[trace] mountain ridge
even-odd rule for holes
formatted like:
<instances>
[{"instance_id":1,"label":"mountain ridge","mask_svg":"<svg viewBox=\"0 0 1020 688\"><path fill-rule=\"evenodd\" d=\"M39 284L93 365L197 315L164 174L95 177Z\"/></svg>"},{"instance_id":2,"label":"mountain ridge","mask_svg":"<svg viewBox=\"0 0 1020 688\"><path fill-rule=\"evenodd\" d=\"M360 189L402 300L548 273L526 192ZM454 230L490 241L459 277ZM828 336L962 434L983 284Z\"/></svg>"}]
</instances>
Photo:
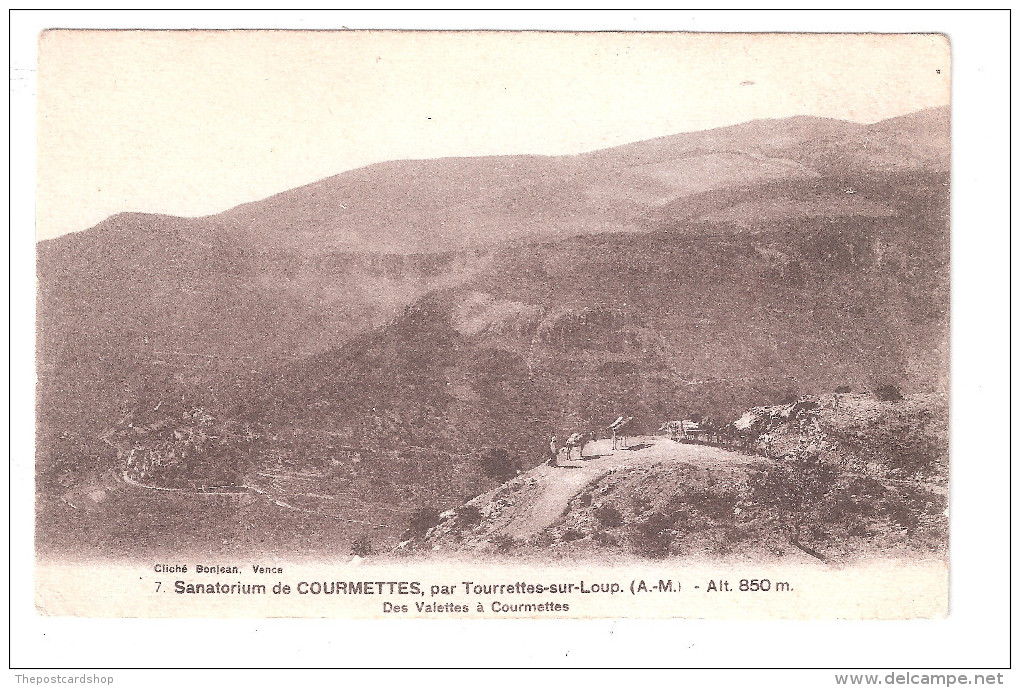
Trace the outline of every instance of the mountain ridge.
<instances>
[{"instance_id":1,"label":"mountain ridge","mask_svg":"<svg viewBox=\"0 0 1020 688\"><path fill-rule=\"evenodd\" d=\"M349 187L383 191L382 182L399 183L402 194L391 193L383 198L398 214L427 209L436 187L448 186L461 196L457 205L468 205L481 194L491 193L497 182L506 194L527 188L552 194L554 200L564 201L554 186L542 188L543 182L571 180L576 185L578 175L597 175L600 168L629 169L663 162L663 157L675 161L693 158L699 149L706 149L705 155L748 154L747 149L775 151L796 143L805 143L825 135L887 131L890 127L909 128L911 141L916 143L916 128L934 125L938 130L932 132L940 145L948 136L948 108L932 108L866 125L828 118L805 116L758 120L701 131L680 133L571 155L528 155L439 158L386 161L360 167L204 216L188 217L131 212L117 213L84 232L129 220L159 223L172 220L207 234L225 231L251 235L250 240L274 241L286 245L286 236L258 217L267 215L293 229L303 215L304 226L313 226L320 234L329 229L325 239L333 249L406 252L408 247L427 250L475 247L478 235L460 236L446 230L444 222L429 215L416 224L417 233L429 231L428 238L406 234L380 239L368 233L355 231L351 225L362 223L376 230L390 228L396 220L371 204L345 223L341 218L347 202L364 203ZM637 221L625 212L605 215L599 218L619 221L623 226ZM524 228L506 238L533 237ZM586 233L584 226L567 227L566 233ZM598 189L600 180L582 179L590 188ZM738 169L741 175L758 172L753 166ZM689 195L684 189L673 188L674 198ZM480 240L482 245L501 239L490 235ZM684 170L667 170L674 178ZM564 217L550 219L569 225ZM467 223L473 216L469 213L460 222ZM648 184L648 177L634 181ZM449 203L442 203L442 208L449 211ZM719 145L736 146L734 151ZM60 241L61 236L44 242Z\"/></svg>"}]
</instances>

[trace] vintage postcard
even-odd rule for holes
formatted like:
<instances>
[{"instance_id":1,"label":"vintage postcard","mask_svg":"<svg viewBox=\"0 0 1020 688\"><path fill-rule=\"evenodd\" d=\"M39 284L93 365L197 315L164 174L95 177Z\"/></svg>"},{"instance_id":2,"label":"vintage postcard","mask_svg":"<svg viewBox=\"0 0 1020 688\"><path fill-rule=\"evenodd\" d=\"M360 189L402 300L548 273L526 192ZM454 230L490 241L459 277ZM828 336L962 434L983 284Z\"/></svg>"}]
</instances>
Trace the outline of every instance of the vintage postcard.
<instances>
[{"instance_id":1,"label":"vintage postcard","mask_svg":"<svg viewBox=\"0 0 1020 688\"><path fill-rule=\"evenodd\" d=\"M52 31L39 37L35 518L35 604L41 615L135 617L546 618L895 619L944 617L949 606L950 47L942 35L328 31Z\"/></svg>"}]
</instances>

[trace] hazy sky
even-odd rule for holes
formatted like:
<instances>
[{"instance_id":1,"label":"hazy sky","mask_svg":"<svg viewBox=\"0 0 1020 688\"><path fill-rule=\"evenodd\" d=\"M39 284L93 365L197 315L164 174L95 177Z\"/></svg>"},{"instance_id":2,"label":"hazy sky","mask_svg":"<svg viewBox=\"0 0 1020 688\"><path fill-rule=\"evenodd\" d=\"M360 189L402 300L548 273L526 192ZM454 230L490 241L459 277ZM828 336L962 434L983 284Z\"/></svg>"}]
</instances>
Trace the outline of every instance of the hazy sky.
<instances>
[{"instance_id":1,"label":"hazy sky","mask_svg":"<svg viewBox=\"0 0 1020 688\"><path fill-rule=\"evenodd\" d=\"M43 239L90 227L113 213L133 210L184 215L208 215L352 168L390 159L522 153L563 154L761 118L806 114L869 122L949 102L949 47L942 37L917 35L553 34L330 32L138 32L54 31L41 35L37 84L38 130L37 239Z\"/></svg>"}]
</instances>

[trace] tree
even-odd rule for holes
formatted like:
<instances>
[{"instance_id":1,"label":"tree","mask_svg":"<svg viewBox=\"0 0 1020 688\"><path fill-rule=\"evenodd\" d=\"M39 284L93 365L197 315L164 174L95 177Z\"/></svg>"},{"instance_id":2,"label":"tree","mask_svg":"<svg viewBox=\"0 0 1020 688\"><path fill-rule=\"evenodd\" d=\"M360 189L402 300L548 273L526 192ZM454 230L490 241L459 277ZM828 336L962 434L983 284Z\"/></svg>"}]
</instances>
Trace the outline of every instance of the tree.
<instances>
[{"instance_id":1,"label":"tree","mask_svg":"<svg viewBox=\"0 0 1020 688\"><path fill-rule=\"evenodd\" d=\"M755 512L762 525L776 527L792 545L812 556L824 561L826 557L804 542L806 538L814 532L813 525L817 523L819 506L835 488L838 475L837 469L819 458L818 453L802 447L786 457L758 463L752 469L748 482L750 509Z\"/></svg>"}]
</instances>

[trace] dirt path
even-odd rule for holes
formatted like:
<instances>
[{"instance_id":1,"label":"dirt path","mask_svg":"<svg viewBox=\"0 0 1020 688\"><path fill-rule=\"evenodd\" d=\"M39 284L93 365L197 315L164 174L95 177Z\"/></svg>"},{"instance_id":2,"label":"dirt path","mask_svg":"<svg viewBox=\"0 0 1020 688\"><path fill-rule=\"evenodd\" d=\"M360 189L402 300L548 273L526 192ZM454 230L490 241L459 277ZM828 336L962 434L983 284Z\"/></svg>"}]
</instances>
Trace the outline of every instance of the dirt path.
<instances>
[{"instance_id":1,"label":"dirt path","mask_svg":"<svg viewBox=\"0 0 1020 688\"><path fill-rule=\"evenodd\" d=\"M172 488L149 485L134 480L125 469L117 474L119 480L128 485L139 489L184 495L190 497L231 496L235 497L249 494L264 498L280 508L342 522L367 525L378 529L391 528L395 526L340 516L334 514L302 508L285 501L286 496L277 497L262 489L254 486L243 485L228 491L204 491L180 488ZM307 496L327 500L335 500L334 496L300 493L292 496ZM75 504L69 501L65 495L64 502L75 508L79 508Z\"/></svg>"},{"instance_id":2,"label":"dirt path","mask_svg":"<svg viewBox=\"0 0 1020 688\"><path fill-rule=\"evenodd\" d=\"M530 483L515 496L515 506L493 531L520 539L539 533L555 523L566 510L569 501L589 483L602 477L614 469L631 468L669 461L689 464L700 467L727 466L750 463L755 457L705 445L681 444L664 437L630 438L628 449L611 450L611 440L600 440L589 444L585 449L585 458L556 466L542 465L525 474L536 482Z\"/></svg>"}]
</instances>

